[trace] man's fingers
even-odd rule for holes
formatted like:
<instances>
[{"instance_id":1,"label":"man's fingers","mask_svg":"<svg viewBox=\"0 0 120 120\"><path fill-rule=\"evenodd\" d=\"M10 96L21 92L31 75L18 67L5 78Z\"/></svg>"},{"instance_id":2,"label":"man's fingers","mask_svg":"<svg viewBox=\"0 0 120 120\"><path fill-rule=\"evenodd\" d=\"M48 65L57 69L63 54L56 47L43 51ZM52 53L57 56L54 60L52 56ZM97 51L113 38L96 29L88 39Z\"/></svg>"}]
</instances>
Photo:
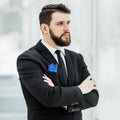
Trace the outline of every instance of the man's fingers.
<instances>
[{"instance_id":1,"label":"man's fingers","mask_svg":"<svg viewBox=\"0 0 120 120\"><path fill-rule=\"evenodd\" d=\"M43 80L44 82L49 83L47 80Z\"/></svg>"},{"instance_id":2,"label":"man's fingers","mask_svg":"<svg viewBox=\"0 0 120 120\"><path fill-rule=\"evenodd\" d=\"M43 78L43 79L48 80L50 80L44 73Z\"/></svg>"},{"instance_id":3,"label":"man's fingers","mask_svg":"<svg viewBox=\"0 0 120 120\"><path fill-rule=\"evenodd\" d=\"M92 77L90 76L87 77L88 80L92 80Z\"/></svg>"},{"instance_id":4,"label":"man's fingers","mask_svg":"<svg viewBox=\"0 0 120 120\"><path fill-rule=\"evenodd\" d=\"M49 86L53 87L54 85L51 79L44 74L43 77L43 81L47 83Z\"/></svg>"}]
</instances>

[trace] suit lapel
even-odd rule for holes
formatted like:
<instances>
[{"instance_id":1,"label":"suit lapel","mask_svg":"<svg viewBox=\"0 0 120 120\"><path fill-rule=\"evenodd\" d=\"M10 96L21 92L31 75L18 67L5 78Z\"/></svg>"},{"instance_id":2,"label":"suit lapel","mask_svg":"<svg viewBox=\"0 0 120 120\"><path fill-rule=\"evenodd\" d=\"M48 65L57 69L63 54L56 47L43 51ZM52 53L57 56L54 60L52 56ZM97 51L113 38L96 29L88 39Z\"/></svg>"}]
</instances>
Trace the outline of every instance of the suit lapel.
<instances>
[{"instance_id":1,"label":"suit lapel","mask_svg":"<svg viewBox=\"0 0 120 120\"><path fill-rule=\"evenodd\" d=\"M68 81L67 82L68 86L72 86L74 83L74 74L72 61L70 55L69 57L69 53L66 49L65 52L66 55L65 58L67 67L68 77Z\"/></svg>"},{"instance_id":2,"label":"suit lapel","mask_svg":"<svg viewBox=\"0 0 120 120\"><path fill-rule=\"evenodd\" d=\"M40 40L37 45L37 49L40 53L45 59L46 60L51 64L52 63L56 64L58 62L56 60L51 53L41 42L41 40Z\"/></svg>"},{"instance_id":3,"label":"suit lapel","mask_svg":"<svg viewBox=\"0 0 120 120\"><path fill-rule=\"evenodd\" d=\"M44 59L46 61L45 64L47 64L46 68L47 66L48 68L48 64L49 65L52 64L58 64L56 60L51 53L41 42L41 40L37 43L36 48L37 50ZM55 73L57 72L49 72L47 68L47 72L46 72L49 78L50 77L52 79L55 85L60 85L60 82L58 76L59 78L58 73L59 72Z\"/></svg>"},{"instance_id":4,"label":"suit lapel","mask_svg":"<svg viewBox=\"0 0 120 120\"><path fill-rule=\"evenodd\" d=\"M68 74L68 78L67 85L64 81L60 80L61 77L59 76L61 76L58 70L58 74L53 73L49 73L49 75L53 77L55 79L56 78L55 82L54 83L58 84L56 85L68 86L72 86L74 83L74 74L72 61L68 51L66 49L65 52L65 57L67 69ZM36 48L37 46L37 51L39 52L41 56L43 56L46 61L47 61L48 65L52 63L57 64L58 64L56 60L50 52L41 42L41 40L37 43Z\"/></svg>"}]
</instances>

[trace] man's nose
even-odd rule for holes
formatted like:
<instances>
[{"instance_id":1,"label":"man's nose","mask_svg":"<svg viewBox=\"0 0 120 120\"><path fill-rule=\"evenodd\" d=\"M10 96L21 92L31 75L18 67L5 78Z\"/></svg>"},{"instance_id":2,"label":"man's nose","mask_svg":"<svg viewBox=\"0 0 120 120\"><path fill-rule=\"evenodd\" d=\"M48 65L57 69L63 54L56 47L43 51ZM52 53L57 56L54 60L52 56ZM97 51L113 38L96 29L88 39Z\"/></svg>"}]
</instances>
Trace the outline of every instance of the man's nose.
<instances>
[{"instance_id":1,"label":"man's nose","mask_svg":"<svg viewBox=\"0 0 120 120\"><path fill-rule=\"evenodd\" d=\"M70 32L69 31L69 25L68 24L64 24L64 31Z\"/></svg>"}]
</instances>

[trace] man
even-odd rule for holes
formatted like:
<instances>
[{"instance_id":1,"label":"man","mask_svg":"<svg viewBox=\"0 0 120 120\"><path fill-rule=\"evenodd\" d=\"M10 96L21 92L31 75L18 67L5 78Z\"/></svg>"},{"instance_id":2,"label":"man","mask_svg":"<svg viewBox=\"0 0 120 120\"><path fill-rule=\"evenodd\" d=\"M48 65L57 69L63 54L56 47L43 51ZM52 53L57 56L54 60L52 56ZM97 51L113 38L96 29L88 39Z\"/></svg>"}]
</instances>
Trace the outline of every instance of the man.
<instances>
[{"instance_id":1,"label":"man","mask_svg":"<svg viewBox=\"0 0 120 120\"><path fill-rule=\"evenodd\" d=\"M87 69L87 67L83 59L82 55L69 50L63 48L63 46L68 46L71 42L69 26L70 21L69 17L70 11L64 4L50 4L43 7L40 13L39 17L40 23L40 27L43 35L43 39L41 40L34 46L19 56L17 60L17 67L22 88L26 102L28 110L28 120L82 120L81 110L83 110L97 105L98 101L98 93L95 82L90 75Z\"/></svg>"}]
</instances>

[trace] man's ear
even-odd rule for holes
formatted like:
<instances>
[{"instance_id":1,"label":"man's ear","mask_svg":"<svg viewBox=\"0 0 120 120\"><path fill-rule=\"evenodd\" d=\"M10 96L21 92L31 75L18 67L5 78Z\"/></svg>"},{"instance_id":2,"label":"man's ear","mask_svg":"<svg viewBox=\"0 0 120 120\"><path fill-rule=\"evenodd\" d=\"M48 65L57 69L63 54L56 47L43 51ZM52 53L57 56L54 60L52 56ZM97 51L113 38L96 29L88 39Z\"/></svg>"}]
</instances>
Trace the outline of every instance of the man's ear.
<instances>
[{"instance_id":1,"label":"man's ear","mask_svg":"<svg viewBox=\"0 0 120 120\"><path fill-rule=\"evenodd\" d=\"M49 32L49 28L48 25L43 23L43 24L40 25L40 28L43 33L48 33Z\"/></svg>"}]
</instances>

